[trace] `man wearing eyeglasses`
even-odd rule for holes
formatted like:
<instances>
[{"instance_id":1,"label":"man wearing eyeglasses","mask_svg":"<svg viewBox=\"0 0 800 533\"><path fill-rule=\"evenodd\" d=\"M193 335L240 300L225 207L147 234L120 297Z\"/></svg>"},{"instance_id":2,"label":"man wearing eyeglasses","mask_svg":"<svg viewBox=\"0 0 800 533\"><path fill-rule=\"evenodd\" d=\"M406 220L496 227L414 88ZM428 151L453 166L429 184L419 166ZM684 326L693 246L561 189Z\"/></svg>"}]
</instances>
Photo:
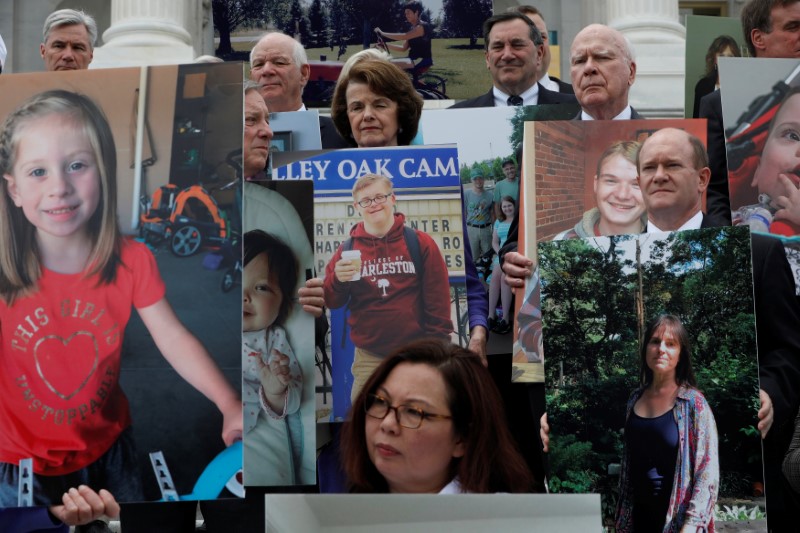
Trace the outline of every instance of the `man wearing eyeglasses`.
<instances>
[{"instance_id":1,"label":"man wearing eyeglasses","mask_svg":"<svg viewBox=\"0 0 800 533\"><path fill-rule=\"evenodd\" d=\"M324 281L325 302L332 309L348 306L350 334L355 350L352 371L354 378L350 397L354 399L366 381L385 356L407 342L424 338L449 339L453 329L450 313L450 299L447 267L440 251L431 237L422 231L406 228L404 215L394 211L396 201L390 179L380 175L366 174L357 180L353 189L354 207L363 219L351 229L350 239L341 245L327 266Z\"/></svg>"}]
</instances>

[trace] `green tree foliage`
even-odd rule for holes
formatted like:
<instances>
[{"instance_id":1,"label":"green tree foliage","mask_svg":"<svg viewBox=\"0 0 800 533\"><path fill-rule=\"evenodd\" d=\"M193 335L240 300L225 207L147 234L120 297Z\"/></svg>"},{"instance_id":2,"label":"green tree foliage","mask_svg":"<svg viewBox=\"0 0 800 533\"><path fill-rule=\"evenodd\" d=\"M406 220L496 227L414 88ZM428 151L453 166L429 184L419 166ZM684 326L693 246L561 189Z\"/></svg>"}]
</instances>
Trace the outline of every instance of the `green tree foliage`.
<instances>
[{"instance_id":1,"label":"green tree foliage","mask_svg":"<svg viewBox=\"0 0 800 533\"><path fill-rule=\"evenodd\" d=\"M317 48L321 48L329 44L328 27L328 18L321 0L313 0L309 10L308 18L309 20L309 41L306 47Z\"/></svg>"},{"instance_id":2,"label":"green tree foliage","mask_svg":"<svg viewBox=\"0 0 800 533\"><path fill-rule=\"evenodd\" d=\"M215 54L222 56L233 52L230 39L231 33L240 26L257 24L262 23L265 16L265 0L212 0L212 10L214 26L220 37L220 44Z\"/></svg>"},{"instance_id":3,"label":"green tree foliage","mask_svg":"<svg viewBox=\"0 0 800 533\"><path fill-rule=\"evenodd\" d=\"M654 235L641 236L642 252L640 264L622 249L633 248L632 236L540 243L539 256L542 280L546 383L554 385L548 393L548 413L556 441L565 443L564 455L553 453L549 462L563 492L590 486L610 498L619 478L608 476L607 467L621 460L625 405L631 393L638 387L640 370L636 296L641 281L644 297L643 312L646 322L664 311L679 316L692 339L692 362L699 387L712 407L719 434L720 466L732 480L758 473L759 441L740 430L756 424L758 381L748 232L737 228L723 228L717 231L678 232L660 240ZM591 465L577 461L578 450L594 459ZM729 492L739 485L725 483L722 495L734 496ZM562 440L573 435L574 441Z\"/></svg>"},{"instance_id":4,"label":"green tree foliage","mask_svg":"<svg viewBox=\"0 0 800 533\"><path fill-rule=\"evenodd\" d=\"M330 29L329 34L329 45L332 51L334 47L346 48L347 44L352 43L357 36L355 30L358 25L357 21L359 18L356 7L353 0L326 0L327 11L329 14Z\"/></svg>"},{"instance_id":5,"label":"green tree foliage","mask_svg":"<svg viewBox=\"0 0 800 533\"><path fill-rule=\"evenodd\" d=\"M492 0L443 0L443 34L451 38L470 38L470 46L476 46L478 39L482 38L482 23L492 15Z\"/></svg>"}]
</instances>

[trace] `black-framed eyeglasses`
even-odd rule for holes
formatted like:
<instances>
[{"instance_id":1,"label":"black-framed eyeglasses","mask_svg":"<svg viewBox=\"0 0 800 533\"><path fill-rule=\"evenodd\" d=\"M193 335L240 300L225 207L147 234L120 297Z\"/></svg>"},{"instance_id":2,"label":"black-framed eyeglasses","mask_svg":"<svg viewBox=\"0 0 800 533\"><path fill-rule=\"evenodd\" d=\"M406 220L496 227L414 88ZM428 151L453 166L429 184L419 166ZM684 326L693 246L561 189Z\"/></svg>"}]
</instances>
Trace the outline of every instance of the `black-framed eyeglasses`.
<instances>
[{"instance_id":1,"label":"black-framed eyeglasses","mask_svg":"<svg viewBox=\"0 0 800 533\"><path fill-rule=\"evenodd\" d=\"M366 198L359 201L357 203L360 207L365 208L370 207L373 203L379 205L385 203L388 198L392 196L393 193L386 195L377 195L372 198Z\"/></svg>"},{"instance_id":2,"label":"black-framed eyeglasses","mask_svg":"<svg viewBox=\"0 0 800 533\"><path fill-rule=\"evenodd\" d=\"M452 416L428 413L421 409L404 405L392 406L387 398L374 394L368 394L365 405L365 412L370 417L382 420L393 410L397 421L400 426L410 429L419 429L424 419L452 419Z\"/></svg>"}]
</instances>

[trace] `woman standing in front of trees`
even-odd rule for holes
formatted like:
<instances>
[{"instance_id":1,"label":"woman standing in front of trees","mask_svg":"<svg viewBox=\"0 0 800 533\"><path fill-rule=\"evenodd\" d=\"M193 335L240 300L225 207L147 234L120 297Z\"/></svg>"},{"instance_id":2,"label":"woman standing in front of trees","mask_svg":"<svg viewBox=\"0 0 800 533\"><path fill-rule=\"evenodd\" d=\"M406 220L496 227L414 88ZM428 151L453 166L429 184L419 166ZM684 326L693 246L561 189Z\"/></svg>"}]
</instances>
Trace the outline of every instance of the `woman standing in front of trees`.
<instances>
[{"instance_id":1,"label":"woman standing in front of trees","mask_svg":"<svg viewBox=\"0 0 800 533\"><path fill-rule=\"evenodd\" d=\"M715 420L708 403L697 388L691 364L689 335L679 319L671 315L661 315L648 326L640 352L640 386L628 400L616 527L618 532L714 532L714 509L719 487L718 442Z\"/></svg>"}]
</instances>

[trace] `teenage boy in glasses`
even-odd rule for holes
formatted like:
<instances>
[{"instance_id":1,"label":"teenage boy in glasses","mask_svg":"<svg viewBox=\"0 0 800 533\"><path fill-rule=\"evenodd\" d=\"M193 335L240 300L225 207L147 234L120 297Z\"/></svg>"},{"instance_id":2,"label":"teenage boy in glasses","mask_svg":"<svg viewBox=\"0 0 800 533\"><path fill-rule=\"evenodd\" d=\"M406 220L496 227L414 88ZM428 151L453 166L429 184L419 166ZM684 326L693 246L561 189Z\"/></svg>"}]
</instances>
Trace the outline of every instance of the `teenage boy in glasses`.
<instances>
[{"instance_id":1,"label":"teenage boy in glasses","mask_svg":"<svg viewBox=\"0 0 800 533\"><path fill-rule=\"evenodd\" d=\"M380 175L366 174L358 179L353 188L354 207L363 219L351 229L350 238L341 245L326 267L324 286L326 304L333 309L348 305L350 334L355 350L352 371L354 380L350 398L355 398L365 382L385 356L409 341L424 338L449 339L454 327L451 320L448 271L441 253L433 239L424 232L405 227L405 216L394 211L396 201L390 179ZM360 251L360 259L342 258L342 253L352 251ZM357 254L345 253L345 257Z\"/></svg>"}]
</instances>

